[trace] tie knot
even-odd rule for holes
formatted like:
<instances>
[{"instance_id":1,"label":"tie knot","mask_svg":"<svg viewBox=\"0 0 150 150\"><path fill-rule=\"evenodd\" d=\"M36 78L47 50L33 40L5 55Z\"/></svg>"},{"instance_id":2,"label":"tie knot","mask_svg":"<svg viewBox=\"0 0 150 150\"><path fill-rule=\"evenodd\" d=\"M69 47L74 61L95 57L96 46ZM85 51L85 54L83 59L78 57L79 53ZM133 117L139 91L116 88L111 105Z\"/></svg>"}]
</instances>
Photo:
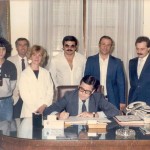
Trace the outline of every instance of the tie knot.
<instances>
[{"instance_id":1,"label":"tie knot","mask_svg":"<svg viewBox=\"0 0 150 150\"><path fill-rule=\"evenodd\" d=\"M22 57L22 62L24 62L24 59Z\"/></svg>"},{"instance_id":2,"label":"tie knot","mask_svg":"<svg viewBox=\"0 0 150 150\"><path fill-rule=\"evenodd\" d=\"M86 100L83 100L82 101L85 105Z\"/></svg>"}]
</instances>

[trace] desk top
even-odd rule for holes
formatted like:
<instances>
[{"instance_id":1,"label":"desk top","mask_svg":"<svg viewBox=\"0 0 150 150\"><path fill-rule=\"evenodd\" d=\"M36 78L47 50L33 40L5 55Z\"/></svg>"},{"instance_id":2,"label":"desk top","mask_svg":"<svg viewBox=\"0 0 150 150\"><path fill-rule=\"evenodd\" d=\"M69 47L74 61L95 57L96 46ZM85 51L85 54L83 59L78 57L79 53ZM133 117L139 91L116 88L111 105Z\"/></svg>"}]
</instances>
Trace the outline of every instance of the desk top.
<instances>
[{"instance_id":1,"label":"desk top","mask_svg":"<svg viewBox=\"0 0 150 150\"><path fill-rule=\"evenodd\" d=\"M33 128L32 123L32 118L23 118L25 119L20 119L21 122L19 126L17 127L16 128L16 123L14 120L10 122L11 121L4 121L0 122L0 135L5 135L11 137L21 138L26 139L45 140L51 139L52 140L86 140L119 140L124 139L126 138L118 137L117 137L115 133L117 129L122 128L122 127L118 125L115 121L113 121L107 125L107 129L106 130L104 129L100 130L96 129L89 130L86 125L73 125L61 130L53 130L42 128ZM140 127L130 127L135 130L136 134L135 137L129 138L126 139L131 140L150 140L150 135L143 135L143 134L139 128Z\"/></svg>"}]
</instances>

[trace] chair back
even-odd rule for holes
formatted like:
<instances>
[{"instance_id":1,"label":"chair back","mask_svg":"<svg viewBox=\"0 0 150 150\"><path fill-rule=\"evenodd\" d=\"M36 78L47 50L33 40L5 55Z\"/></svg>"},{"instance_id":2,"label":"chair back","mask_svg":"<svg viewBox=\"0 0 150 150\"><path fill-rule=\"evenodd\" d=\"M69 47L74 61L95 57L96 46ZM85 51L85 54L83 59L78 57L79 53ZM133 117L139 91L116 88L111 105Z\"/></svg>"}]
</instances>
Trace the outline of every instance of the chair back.
<instances>
[{"instance_id":1,"label":"chair back","mask_svg":"<svg viewBox=\"0 0 150 150\"><path fill-rule=\"evenodd\" d=\"M58 86L57 89L57 99L58 99L62 98L65 94L66 92L71 91L72 91L78 88L78 85L67 85L63 86Z\"/></svg>"}]
</instances>

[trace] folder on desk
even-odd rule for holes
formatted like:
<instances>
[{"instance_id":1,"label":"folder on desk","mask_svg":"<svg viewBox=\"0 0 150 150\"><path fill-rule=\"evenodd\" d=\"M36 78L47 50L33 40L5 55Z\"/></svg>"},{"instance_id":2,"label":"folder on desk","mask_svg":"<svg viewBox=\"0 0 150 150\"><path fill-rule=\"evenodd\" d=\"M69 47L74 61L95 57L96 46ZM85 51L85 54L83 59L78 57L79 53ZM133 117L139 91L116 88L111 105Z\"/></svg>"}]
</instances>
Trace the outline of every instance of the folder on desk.
<instances>
[{"instance_id":1,"label":"folder on desk","mask_svg":"<svg viewBox=\"0 0 150 150\"><path fill-rule=\"evenodd\" d=\"M134 115L128 115L126 116L115 116L114 118L119 125L126 126L126 125L135 126L144 125L144 121L138 116Z\"/></svg>"}]
</instances>

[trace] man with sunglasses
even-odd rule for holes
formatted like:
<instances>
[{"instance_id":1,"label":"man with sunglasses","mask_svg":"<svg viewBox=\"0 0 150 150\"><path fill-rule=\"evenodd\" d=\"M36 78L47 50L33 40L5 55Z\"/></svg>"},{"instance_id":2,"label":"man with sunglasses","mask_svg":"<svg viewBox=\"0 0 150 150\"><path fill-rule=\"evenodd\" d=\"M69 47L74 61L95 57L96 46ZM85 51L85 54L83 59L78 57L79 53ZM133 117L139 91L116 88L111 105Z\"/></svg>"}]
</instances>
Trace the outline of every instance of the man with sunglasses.
<instances>
[{"instance_id":1,"label":"man with sunglasses","mask_svg":"<svg viewBox=\"0 0 150 150\"><path fill-rule=\"evenodd\" d=\"M55 88L62 85L78 85L80 81L84 74L84 72L86 60L85 56L84 56L78 52L77 53L78 45L78 40L75 38L77 37L71 36L70 35L64 37L62 42L63 46L63 51L61 52L57 55L52 57L50 64L50 66L49 70L51 74L52 78L54 82Z\"/></svg>"},{"instance_id":2,"label":"man with sunglasses","mask_svg":"<svg viewBox=\"0 0 150 150\"><path fill-rule=\"evenodd\" d=\"M113 117L120 114L120 112L114 105L110 103L106 100L105 99L103 95L97 92L95 92L99 86L99 81L94 78L93 76L87 75L81 79L79 87L76 90L66 93L64 97L60 99L45 109L43 113L44 116L51 114L56 114L59 119L65 119L69 117L70 116L89 117L97 117L97 118L103 115L107 116L109 118Z\"/></svg>"}]
</instances>

